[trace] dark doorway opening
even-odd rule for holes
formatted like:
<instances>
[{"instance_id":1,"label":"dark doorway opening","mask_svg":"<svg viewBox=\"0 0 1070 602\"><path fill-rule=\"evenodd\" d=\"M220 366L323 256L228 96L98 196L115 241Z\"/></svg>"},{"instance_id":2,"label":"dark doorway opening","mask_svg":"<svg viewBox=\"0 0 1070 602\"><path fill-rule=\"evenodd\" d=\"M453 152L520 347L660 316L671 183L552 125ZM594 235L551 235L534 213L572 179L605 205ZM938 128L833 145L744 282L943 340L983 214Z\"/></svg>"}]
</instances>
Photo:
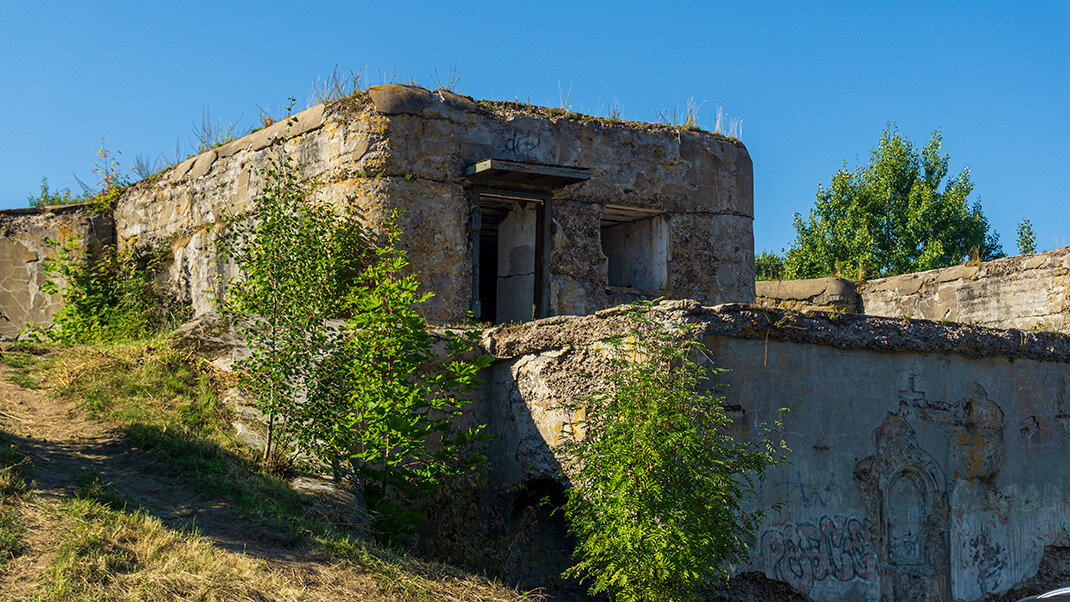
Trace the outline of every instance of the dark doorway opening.
<instances>
[{"instance_id":1,"label":"dark doorway opening","mask_svg":"<svg viewBox=\"0 0 1070 602\"><path fill-rule=\"evenodd\" d=\"M494 323L525 322L538 316L538 293L536 289L539 274L541 246L538 240L538 221L543 205L535 200L484 192L479 194L478 212L479 234L479 247L476 289L478 296L478 320Z\"/></svg>"},{"instance_id":2,"label":"dark doorway opening","mask_svg":"<svg viewBox=\"0 0 1070 602\"><path fill-rule=\"evenodd\" d=\"M497 230L496 225L492 228L488 227L480 232L479 270L480 274L478 296L480 315L475 316L478 320L494 324L498 323L496 315L497 299L497 264L498 260L497 237Z\"/></svg>"},{"instance_id":3,"label":"dark doorway opening","mask_svg":"<svg viewBox=\"0 0 1070 602\"><path fill-rule=\"evenodd\" d=\"M472 282L472 313L476 319L493 323L524 322L549 315L549 265L552 218L551 194L555 189L589 179L589 169L492 159L487 159L466 167L465 176L474 197L471 232L473 247Z\"/></svg>"}]
</instances>

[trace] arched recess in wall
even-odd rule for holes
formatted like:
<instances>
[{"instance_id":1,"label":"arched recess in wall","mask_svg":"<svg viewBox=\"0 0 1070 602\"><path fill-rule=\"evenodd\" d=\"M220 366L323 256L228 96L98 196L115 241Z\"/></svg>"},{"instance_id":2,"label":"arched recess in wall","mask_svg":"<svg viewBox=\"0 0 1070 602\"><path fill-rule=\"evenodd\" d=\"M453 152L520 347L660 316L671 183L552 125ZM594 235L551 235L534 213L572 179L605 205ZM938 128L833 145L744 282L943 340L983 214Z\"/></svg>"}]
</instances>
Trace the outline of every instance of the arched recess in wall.
<instances>
[{"instance_id":1,"label":"arched recess in wall","mask_svg":"<svg viewBox=\"0 0 1070 602\"><path fill-rule=\"evenodd\" d=\"M876 453L859 461L855 469L855 476L871 525L868 535L873 548L878 551L878 567L881 578L882 599L907 600L946 600L950 594L949 516L944 475L939 465L931 455L921 448L913 428L900 416L889 414L875 431Z\"/></svg>"},{"instance_id":2,"label":"arched recess in wall","mask_svg":"<svg viewBox=\"0 0 1070 602\"><path fill-rule=\"evenodd\" d=\"M924 541L926 517L929 513L929 508L932 495L930 491L935 489L926 475L914 468L906 468L898 472L889 482L884 500L884 524L886 536L888 563L900 566L913 566L926 564L927 559Z\"/></svg>"}]
</instances>

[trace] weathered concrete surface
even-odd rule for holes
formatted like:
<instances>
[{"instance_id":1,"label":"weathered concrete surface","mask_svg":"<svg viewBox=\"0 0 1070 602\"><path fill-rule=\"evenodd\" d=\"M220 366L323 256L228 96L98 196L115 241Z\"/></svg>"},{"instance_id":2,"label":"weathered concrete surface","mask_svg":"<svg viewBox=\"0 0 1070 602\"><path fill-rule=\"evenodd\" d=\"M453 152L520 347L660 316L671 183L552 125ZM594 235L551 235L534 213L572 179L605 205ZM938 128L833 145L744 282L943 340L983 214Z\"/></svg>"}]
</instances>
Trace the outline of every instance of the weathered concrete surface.
<instances>
[{"instance_id":1,"label":"weathered concrete surface","mask_svg":"<svg viewBox=\"0 0 1070 602\"><path fill-rule=\"evenodd\" d=\"M773 469L758 493L761 505L780 504L783 510L768 515L744 571L757 571L817 600L976 600L1004 592L1036 575L1046 546L1067 546L1070 538L1070 374L1070 337L1062 334L996 330L973 326L823 312L804 313L739 305L707 307L688 301L663 302L654 311L660 321L692 323L713 353L713 364L731 370L719 378L726 404L733 408L740 436L747 436L787 406L784 435L791 450L791 464ZM612 309L582 318L559 317L487 331L482 345L499 359L491 370L483 401L484 417L501 436L492 452L496 479L505 484L564 477L552 449L580 428L578 417L561 408L603 386L605 339L626 327L622 309Z\"/></svg>"},{"instance_id":2,"label":"weathered concrete surface","mask_svg":"<svg viewBox=\"0 0 1070 602\"><path fill-rule=\"evenodd\" d=\"M102 216L95 216L83 205L52 206L44 209L20 209L0 210L0 231L4 235L0 240L0 339L12 339L31 324L38 328L51 326L53 314L62 307L62 297L45 292L44 287L47 277L44 267L44 259L55 256L56 250L49 241L60 244L71 238L84 253L96 253L103 244L111 244L114 234L110 220Z\"/></svg>"},{"instance_id":3,"label":"weathered concrete surface","mask_svg":"<svg viewBox=\"0 0 1070 602\"><path fill-rule=\"evenodd\" d=\"M1070 246L1043 253L1005 258L973 265L964 265L870 281L860 287L865 313L873 315L947 320L995 327L1046 330L1070 332Z\"/></svg>"},{"instance_id":4,"label":"weathered concrete surface","mask_svg":"<svg viewBox=\"0 0 1070 602\"><path fill-rule=\"evenodd\" d=\"M854 313L863 313L862 299L854 282L837 277L779 281L756 281L756 304L762 306L801 310L812 309L840 311Z\"/></svg>"},{"instance_id":5,"label":"weathered concrete surface","mask_svg":"<svg viewBox=\"0 0 1070 602\"><path fill-rule=\"evenodd\" d=\"M115 215L120 244L170 247L169 278L197 314L209 311L234 269L219 261L213 249L220 215L245 212L263 184L258 169L265 165L272 138L282 137L284 150L300 161L303 175L318 178L315 194L339 207L352 205L370 225L381 225L390 211L401 210L401 240L421 281L436 296L423 307L424 314L434 322L460 321L471 307L472 245L468 229L474 208L464 169L477 161L492 158L590 168L591 180L558 189L554 194L554 218L550 256L550 314L586 314L605 307L621 297L693 297L709 303L753 300L753 179L751 159L742 144L719 135L651 124L611 121L509 102L479 102L444 91L434 92L406 86L379 86L362 95L299 112L294 125L283 121L184 162L153 179L133 186L120 200ZM617 291L608 286L607 261L599 242L600 226L606 205L656 212L667 222L665 285L657 290L629 289Z\"/></svg>"}]
</instances>

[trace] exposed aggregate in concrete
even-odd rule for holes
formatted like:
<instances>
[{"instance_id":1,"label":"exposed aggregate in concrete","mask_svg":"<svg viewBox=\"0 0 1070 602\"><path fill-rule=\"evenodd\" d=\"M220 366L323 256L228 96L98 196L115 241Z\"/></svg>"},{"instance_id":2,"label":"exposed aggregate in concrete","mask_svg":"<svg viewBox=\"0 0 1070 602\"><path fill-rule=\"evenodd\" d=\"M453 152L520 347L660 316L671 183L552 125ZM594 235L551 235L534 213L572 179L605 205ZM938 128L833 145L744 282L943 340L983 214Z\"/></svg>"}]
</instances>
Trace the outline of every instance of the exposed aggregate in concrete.
<instances>
[{"instance_id":1,"label":"exposed aggregate in concrete","mask_svg":"<svg viewBox=\"0 0 1070 602\"><path fill-rule=\"evenodd\" d=\"M975 358L988 357L1027 358L1040 361L1070 362L1070 336L1059 333L990 328L966 324L936 322L925 320L881 317L820 311L797 311L744 304L726 304L710 307L688 300L662 301L652 309L663 321L695 323L701 334L813 344L839 348L876 351L907 351L923 353L946 353ZM489 351L497 357L512 357L604 339L618 332L629 307L623 306L600 311L593 316L576 317L560 316L536 321L523 325L498 327L487 332L483 339Z\"/></svg>"}]
</instances>

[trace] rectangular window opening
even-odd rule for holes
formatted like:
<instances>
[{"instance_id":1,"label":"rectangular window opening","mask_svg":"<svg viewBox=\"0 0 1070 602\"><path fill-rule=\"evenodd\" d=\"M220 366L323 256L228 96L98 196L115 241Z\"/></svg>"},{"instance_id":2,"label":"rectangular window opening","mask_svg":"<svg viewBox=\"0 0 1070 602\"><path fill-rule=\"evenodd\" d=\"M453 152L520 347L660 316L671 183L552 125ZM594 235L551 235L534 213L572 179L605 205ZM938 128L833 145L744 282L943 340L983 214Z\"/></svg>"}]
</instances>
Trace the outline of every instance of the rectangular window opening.
<instances>
[{"instance_id":1,"label":"rectangular window opening","mask_svg":"<svg viewBox=\"0 0 1070 602\"><path fill-rule=\"evenodd\" d=\"M651 291L661 291L668 287L668 220L665 215L632 208L606 206L601 223L601 244L603 253L608 259L607 274L609 286Z\"/></svg>"}]
</instances>

